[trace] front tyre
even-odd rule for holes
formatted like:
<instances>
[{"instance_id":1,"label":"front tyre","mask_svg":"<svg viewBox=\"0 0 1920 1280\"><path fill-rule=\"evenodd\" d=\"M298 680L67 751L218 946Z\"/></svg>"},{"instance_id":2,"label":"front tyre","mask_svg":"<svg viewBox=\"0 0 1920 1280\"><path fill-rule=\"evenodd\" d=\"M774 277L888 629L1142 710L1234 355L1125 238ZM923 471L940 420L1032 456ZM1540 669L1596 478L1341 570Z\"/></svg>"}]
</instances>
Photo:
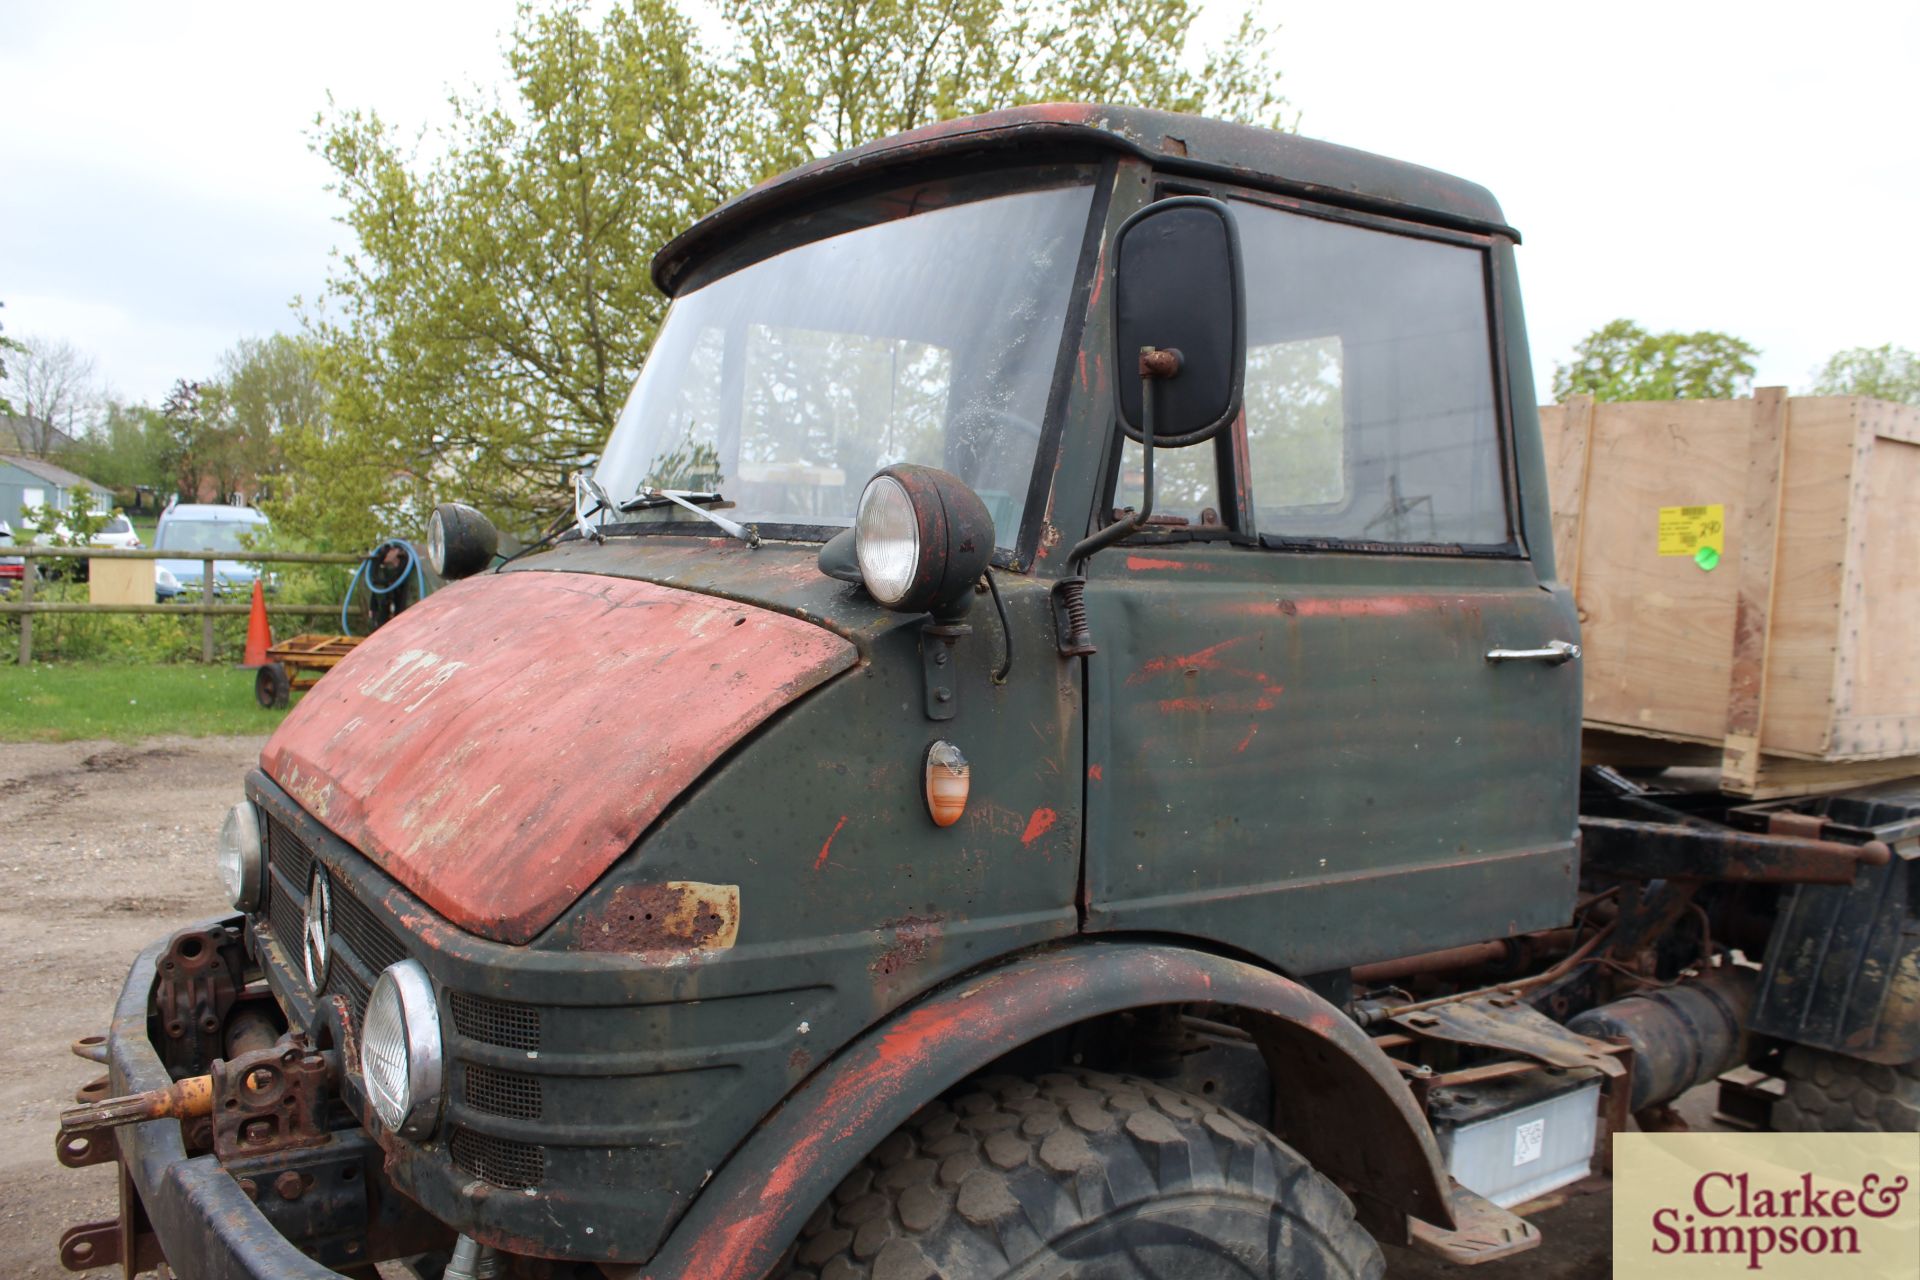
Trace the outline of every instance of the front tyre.
<instances>
[{"instance_id":1,"label":"front tyre","mask_svg":"<svg viewBox=\"0 0 1920 1280\"><path fill-rule=\"evenodd\" d=\"M1268 1132L1208 1101L1135 1078L1074 1069L1027 1080L1004 1076L980 1077L927 1107L879 1144L808 1221L779 1276L825 1280L1257 1280L1379 1277L1385 1268L1378 1246L1354 1221L1352 1205L1341 1192Z\"/></svg>"}]
</instances>

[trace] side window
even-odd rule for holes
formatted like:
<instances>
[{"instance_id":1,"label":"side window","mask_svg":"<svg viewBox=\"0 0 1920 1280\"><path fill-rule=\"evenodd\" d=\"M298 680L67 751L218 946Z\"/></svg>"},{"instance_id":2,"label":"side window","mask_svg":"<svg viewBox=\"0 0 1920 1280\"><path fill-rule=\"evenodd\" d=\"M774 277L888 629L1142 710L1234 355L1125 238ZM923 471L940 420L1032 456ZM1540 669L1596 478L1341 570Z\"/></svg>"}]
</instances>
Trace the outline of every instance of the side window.
<instances>
[{"instance_id":1,"label":"side window","mask_svg":"<svg viewBox=\"0 0 1920 1280\"><path fill-rule=\"evenodd\" d=\"M1247 434L1256 525L1264 538L1420 544L1501 545L1509 541L1482 251L1334 222L1242 202L1237 207L1248 280Z\"/></svg>"}]
</instances>

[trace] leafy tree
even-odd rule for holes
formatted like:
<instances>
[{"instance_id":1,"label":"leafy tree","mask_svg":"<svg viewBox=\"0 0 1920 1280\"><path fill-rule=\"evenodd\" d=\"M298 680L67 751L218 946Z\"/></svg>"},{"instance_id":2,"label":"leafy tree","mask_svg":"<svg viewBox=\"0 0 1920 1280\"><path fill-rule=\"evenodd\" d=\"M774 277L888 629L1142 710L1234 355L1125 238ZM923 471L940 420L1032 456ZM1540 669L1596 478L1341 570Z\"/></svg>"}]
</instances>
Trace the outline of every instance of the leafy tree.
<instances>
[{"instance_id":1,"label":"leafy tree","mask_svg":"<svg viewBox=\"0 0 1920 1280\"><path fill-rule=\"evenodd\" d=\"M1884 344L1874 348L1861 347L1844 350L1831 357L1816 377L1814 392L1820 395L1860 395L1920 406L1920 356L1907 349Z\"/></svg>"},{"instance_id":2,"label":"leafy tree","mask_svg":"<svg viewBox=\"0 0 1920 1280\"><path fill-rule=\"evenodd\" d=\"M189 501L197 500L205 480L212 476L209 455L212 451L210 421L219 413L218 388L181 378L175 382L159 411L164 431L164 458L178 491Z\"/></svg>"},{"instance_id":3,"label":"leafy tree","mask_svg":"<svg viewBox=\"0 0 1920 1280\"><path fill-rule=\"evenodd\" d=\"M316 146L332 167L354 243L340 254L323 307L309 315L311 336L325 347L322 374L336 393L327 430L290 436L282 522L325 545L355 546L422 515L436 496L450 491L489 510L505 527L526 530L566 506L568 474L594 455L613 426L666 307L647 275L656 248L725 198L772 172L835 148L960 113L1052 97L1138 101L1284 124L1285 107L1261 61L1268 33L1250 21L1193 72L1187 55L1193 0L788 0L722 3L728 47L710 50L675 0L633 0L593 22L580 4L523 9L506 55L514 86L507 102L456 96L451 120L423 160L376 114L334 108L319 119Z\"/></svg>"},{"instance_id":4,"label":"leafy tree","mask_svg":"<svg viewBox=\"0 0 1920 1280\"><path fill-rule=\"evenodd\" d=\"M124 495L144 485L162 494L174 485L168 454L169 443L167 425L161 414L148 406L107 399L95 426L63 454L63 461L74 470Z\"/></svg>"},{"instance_id":5,"label":"leafy tree","mask_svg":"<svg viewBox=\"0 0 1920 1280\"><path fill-rule=\"evenodd\" d=\"M1572 365L1556 365L1553 387L1557 401L1586 393L1601 401L1659 400L1687 398L1736 398L1750 392L1758 350L1743 340L1716 331L1651 333L1630 320L1620 318L1591 333L1576 346Z\"/></svg>"},{"instance_id":6,"label":"leafy tree","mask_svg":"<svg viewBox=\"0 0 1920 1280\"><path fill-rule=\"evenodd\" d=\"M1082 100L1214 114L1273 127L1290 127L1288 108L1260 58L1271 34L1246 12L1234 37L1196 72L1183 58L1199 6L1189 0L1072 0L1027 4L993 0L792 0L770 5L757 0L727 0L722 9L739 45L731 76L759 115L757 136L745 146L762 178L821 155L942 119L1037 101Z\"/></svg>"}]
</instances>

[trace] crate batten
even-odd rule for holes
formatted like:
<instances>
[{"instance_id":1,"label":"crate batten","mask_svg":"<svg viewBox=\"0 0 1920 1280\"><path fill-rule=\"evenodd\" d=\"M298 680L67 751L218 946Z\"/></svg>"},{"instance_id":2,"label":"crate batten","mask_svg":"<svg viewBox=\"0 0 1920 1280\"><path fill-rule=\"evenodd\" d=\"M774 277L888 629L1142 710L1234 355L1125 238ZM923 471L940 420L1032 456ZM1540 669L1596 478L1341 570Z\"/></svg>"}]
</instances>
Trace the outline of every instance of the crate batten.
<instances>
[{"instance_id":1,"label":"crate batten","mask_svg":"<svg viewBox=\"0 0 1920 1280\"><path fill-rule=\"evenodd\" d=\"M1633 742L1638 764L1668 741L1688 763L1699 763L1701 746L1717 748L1726 787L1748 793L1826 789L1850 775L1920 774L1920 409L1857 397L1791 397L1771 387L1744 401L1593 402L1585 397L1542 409L1560 570L1579 600L1587 658L1585 718L1600 743ZM1725 503L1724 542L1718 568L1704 568L1654 543L1661 510Z\"/></svg>"}]
</instances>

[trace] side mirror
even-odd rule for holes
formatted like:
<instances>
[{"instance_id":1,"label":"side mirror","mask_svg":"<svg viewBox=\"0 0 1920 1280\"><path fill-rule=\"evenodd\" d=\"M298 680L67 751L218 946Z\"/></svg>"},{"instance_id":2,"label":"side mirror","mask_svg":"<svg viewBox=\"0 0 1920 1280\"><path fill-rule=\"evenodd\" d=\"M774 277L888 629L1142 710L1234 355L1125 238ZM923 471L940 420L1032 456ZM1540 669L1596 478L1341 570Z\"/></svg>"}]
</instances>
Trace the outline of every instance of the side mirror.
<instances>
[{"instance_id":1,"label":"side mirror","mask_svg":"<svg viewBox=\"0 0 1920 1280\"><path fill-rule=\"evenodd\" d=\"M436 507L429 521L428 538L428 559L435 573L445 580L451 581L471 576L488 567L497 553L499 540L498 532L485 515L473 507L458 503L443 503Z\"/></svg>"},{"instance_id":2,"label":"side mirror","mask_svg":"<svg viewBox=\"0 0 1920 1280\"><path fill-rule=\"evenodd\" d=\"M1127 218L1116 234L1113 287L1116 348L1115 375L1119 422L1129 437L1140 443L1151 411L1153 443L1162 447L1182 447L1207 441L1237 416L1243 397L1246 356L1244 280L1239 239L1232 211L1221 200L1185 195L1154 202ZM1143 351L1173 352L1175 372L1152 375L1140 364ZM1151 382L1159 392L1151 408L1146 404Z\"/></svg>"},{"instance_id":3,"label":"side mirror","mask_svg":"<svg viewBox=\"0 0 1920 1280\"><path fill-rule=\"evenodd\" d=\"M1143 446L1143 496L1140 508L1086 536L1068 554L1069 573L1053 585L1058 651L1064 656L1087 656L1097 651L1088 627L1083 570L1087 558L1144 527L1153 511L1155 448L1191 446L1210 440L1237 416L1242 406L1246 357L1244 278L1237 226L1228 205L1209 197L1181 196L1154 202L1131 215L1116 232L1112 271L1116 412L1121 431Z\"/></svg>"}]
</instances>

